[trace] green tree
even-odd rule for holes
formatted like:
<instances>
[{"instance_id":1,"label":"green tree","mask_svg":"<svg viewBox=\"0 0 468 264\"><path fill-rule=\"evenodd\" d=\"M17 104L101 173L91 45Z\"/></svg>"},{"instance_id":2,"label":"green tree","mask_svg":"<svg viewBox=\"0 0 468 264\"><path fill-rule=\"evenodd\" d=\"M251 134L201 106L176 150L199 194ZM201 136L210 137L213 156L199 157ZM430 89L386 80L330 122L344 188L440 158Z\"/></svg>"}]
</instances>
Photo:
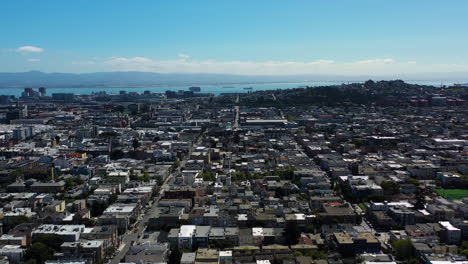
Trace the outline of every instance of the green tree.
<instances>
[{"instance_id":1,"label":"green tree","mask_svg":"<svg viewBox=\"0 0 468 264\"><path fill-rule=\"evenodd\" d=\"M463 241L460 247L460 253L466 257L468 257L468 241Z\"/></svg>"},{"instance_id":2,"label":"green tree","mask_svg":"<svg viewBox=\"0 0 468 264\"><path fill-rule=\"evenodd\" d=\"M205 170L204 171L200 173L199 177L203 178L204 181L213 181L216 179L216 175L213 172Z\"/></svg>"},{"instance_id":3,"label":"green tree","mask_svg":"<svg viewBox=\"0 0 468 264\"><path fill-rule=\"evenodd\" d=\"M420 183L417 179L411 178L409 180L410 183L416 185L414 186L419 186L420 184Z\"/></svg>"},{"instance_id":4,"label":"green tree","mask_svg":"<svg viewBox=\"0 0 468 264\"><path fill-rule=\"evenodd\" d=\"M463 249L465 250L461 250L461 254L462 254L466 257L468 258L468 249Z\"/></svg>"},{"instance_id":5,"label":"green tree","mask_svg":"<svg viewBox=\"0 0 468 264\"><path fill-rule=\"evenodd\" d=\"M289 168L274 170L271 174L281 177L280 178L280 179L285 180L292 180L294 175L294 171L297 170L293 167L287 167Z\"/></svg>"},{"instance_id":6,"label":"green tree","mask_svg":"<svg viewBox=\"0 0 468 264\"><path fill-rule=\"evenodd\" d=\"M305 232L308 233L314 233L315 231L315 226L313 225L307 225L305 229Z\"/></svg>"},{"instance_id":7,"label":"green tree","mask_svg":"<svg viewBox=\"0 0 468 264\"><path fill-rule=\"evenodd\" d=\"M383 181L381 184L381 186L385 195L389 195L387 196L399 194L400 190L400 185L397 183L390 181Z\"/></svg>"},{"instance_id":8,"label":"green tree","mask_svg":"<svg viewBox=\"0 0 468 264\"><path fill-rule=\"evenodd\" d=\"M134 172L130 172L129 180L130 179L132 181L138 181L139 179L139 177Z\"/></svg>"},{"instance_id":9,"label":"green tree","mask_svg":"<svg viewBox=\"0 0 468 264\"><path fill-rule=\"evenodd\" d=\"M82 218L81 220L81 224L85 225L87 227L91 227L95 226L96 222L94 219L88 218Z\"/></svg>"},{"instance_id":10,"label":"green tree","mask_svg":"<svg viewBox=\"0 0 468 264\"><path fill-rule=\"evenodd\" d=\"M37 264L37 263L36 259L30 259L25 262L27 264Z\"/></svg>"},{"instance_id":11,"label":"green tree","mask_svg":"<svg viewBox=\"0 0 468 264\"><path fill-rule=\"evenodd\" d=\"M55 250L59 250L64 241L63 240L61 237L55 234L42 234L33 239L33 243L41 243Z\"/></svg>"},{"instance_id":12,"label":"green tree","mask_svg":"<svg viewBox=\"0 0 468 264\"><path fill-rule=\"evenodd\" d=\"M71 188L75 187L76 185L76 184L73 178L69 177L64 180L65 182L66 188L70 189Z\"/></svg>"},{"instance_id":13,"label":"green tree","mask_svg":"<svg viewBox=\"0 0 468 264\"><path fill-rule=\"evenodd\" d=\"M413 256L412 240L408 239L401 239L393 242L392 241L392 245L396 253L396 259L402 261L407 260Z\"/></svg>"},{"instance_id":14,"label":"green tree","mask_svg":"<svg viewBox=\"0 0 468 264\"><path fill-rule=\"evenodd\" d=\"M12 177L13 177L15 181L19 179L19 178L23 176L23 170L20 168L18 168L16 169L10 173Z\"/></svg>"},{"instance_id":15,"label":"green tree","mask_svg":"<svg viewBox=\"0 0 468 264\"><path fill-rule=\"evenodd\" d=\"M116 251L116 247L110 247L105 251L105 255L109 257L113 255Z\"/></svg>"},{"instance_id":16,"label":"green tree","mask_svg":"<svg viewBox=\"0 0 468 264\"><path fill-rule=\"evenodd\" d=\"M159 185L160 187L163 183L163 180L161 176L157 176L156 179L158 187Z\"/></svg>"},{"instance_id":17,"label":"green tree","mask_svg":"<svg viewBox=\"0 0 468 264\"><path fill-rule=\"evenodd\" d=\"M21 215L14 217L8 222L7 223L5 228L8 230L15 227L16 226L20 224L26 223L30 223L32 222L30 218L24 215Z\"/></svg>"},{"instance_id":18,"label":"green tree","mask_svg":"<svg viewBox=\"0 0 468 264\"><path fill-rule=\"evenodd\" d=\"M26 252L25 256L27 260L35 260L37 264L43 264L45 261L53 259L53 256L55 251L51 248L44 244L40 242L36 242L31 245L31 247L26 250Z\"/></svg>"},{"instance_id":19,"label":"green tree","mask_svg":"<svg viewBox=\"0 0 468 264\"><path fill-rule=\"evenodd\" d=\"M327 252L322 250L308 250L305 255L308 256L312 257L314 259L326 259L327 257Z\"/></svg>"},{"instance_id":20,"label":"green tree","mask_svg":"<svg viewBox=\"0 0 468 264\"><path fill-rule=\"evenodd\" d=\"M416 194L416 200L415 209L424 209L425 207L425 194L422 188L418 187Z\"/></svg>"},{"instance_id":21,"label":"green tree","mask_svg":"<svg viewBox=\"0 0 468 264\"><path fill-rule=\"evenodd\" d=\"M141 177L140 176L140 181L147 182L149 182L151 180L151 176L148 174L149 173L145 171Z\"/></svg>"},{"instance_id":22,"label":"green tree","mask_svg":"<svg viewBox=\"0 0 468 264\"><path fill-rule=\"evenodd\" d=\"M171 168L171 171L174 172L175 172L180 165L180 163L179 159L176 159L173 164Z\"/></svg>"}]
</instances>

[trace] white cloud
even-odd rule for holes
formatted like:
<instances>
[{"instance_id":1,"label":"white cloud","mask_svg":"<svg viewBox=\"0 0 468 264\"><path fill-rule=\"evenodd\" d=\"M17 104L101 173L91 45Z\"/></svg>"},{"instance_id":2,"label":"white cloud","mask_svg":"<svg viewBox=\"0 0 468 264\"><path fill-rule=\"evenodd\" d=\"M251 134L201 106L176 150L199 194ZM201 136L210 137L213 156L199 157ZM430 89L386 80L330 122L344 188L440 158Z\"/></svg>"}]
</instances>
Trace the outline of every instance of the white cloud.
<instances>
[{"instance_id":1,"label":"white cloud","mask_svg":"<svg viewBox=\"0 0 468 264\"><path fill-rule=\"evenodd\" d=\"M35 58L31 58L26 60L29 62L38 62L41 60L36 58Z\"/></svg>"},{"instance_id":2,"label":"white cloud","mask_svg":"<svg viewBox=\"0 0 468 264\"><path fill-rule=\"evenodd\" d=\"M395 61L394 59L390 58L386 58L382 59L373 59L357 61L356 63L361 64L387 64L394 63Z\"/></svg>"},{"instance_id":3,"label":"white cloud","mask_svg":"<svg viewBox=\"0 0 468 264\"><path fill-rule=\"evenodd\" d=\"M104 65L110 67L110 70L129 71L142 71L166 73L212 73L231 74L254 75L293 75L304 74L339 75L399 75L420 73L441 72L441 73L452 72L468 71L468 65L460 64L420 64L413 61L398 61L392 58L377 58L345 62L323 59L305 62L295 61L266 61L262 62L244 61L193 60L188 57L181 59L180 58L185 56L178 55L179 59L167 60L155 60L145 57L135 57L131 58L123 57L113 57L104 61Z\"/></svg>"},{"instance_id":4,"label":"white cloud","mask_svg":"<svg viewBox=\"0 0 468 264\"><path fill-rule=\"evenodd\" d=\"M131 58L119 57L111 57L110 59L104 62L104 64L111 66L114 70L133 71L156 71L156 66L155 62L151 59L143 57L135 57Z\"/></svg>"},{"instance_id":5,"label":"white cloud","mask_svg":"<svg viewBox=\"0 0 468 264\"><path fill-rule=\"evenodd\" d=\"M181 53L177 55L179 56L178 57L183 60L186 60L190 58L190 55L185 54Z\"/></svg>"},{"instance_id":6,"label":"white cloud","mask_svg":"<svg viewBox=\"0 0 468 264\"><path fill-rule=\"evenodd\" d=\"M19 47L15 50L18 52L35 53L39 53L44 51L44 49L39 47L33 46L23 46Z\"/></svg>"},{"instance_id":7,"label":"white cloud","mask_svg":"<svg viewBox=\"0 0 468 264\"><path fill-rule=\"evenodd\" d=\"M321 59L323 60L318 60L310 63L321 64L332 64L336 62L332 60L325 60Z\"/></svg>"},{"instance_id":8,"label":"white cloud","mask_svg":"<svg viewBox=\"0 0 468 264\"><path fill-rule=\"evenodd\" d=\"M93 61L73 61L72 64L75 65L93 65L96 63Z\"/></svg>"}]
</instances>

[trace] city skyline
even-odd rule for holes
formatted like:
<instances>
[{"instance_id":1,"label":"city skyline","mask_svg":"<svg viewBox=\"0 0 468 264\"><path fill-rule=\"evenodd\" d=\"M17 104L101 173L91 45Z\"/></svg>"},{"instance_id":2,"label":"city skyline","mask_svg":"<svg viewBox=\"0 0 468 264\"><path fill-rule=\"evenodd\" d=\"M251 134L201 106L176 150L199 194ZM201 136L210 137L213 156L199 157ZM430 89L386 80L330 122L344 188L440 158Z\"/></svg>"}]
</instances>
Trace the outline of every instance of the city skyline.
<instances>
[{"instance_id":1,"label":"city skyline","mask_svg":"<svg viewBox=\"0 0 468 264\"><path fill-rule=\"evenodd\" d=\"M365 1L339 2L297 1L286 4L280 1L267 1L220 3L215 1L166 3L155 1L145 1L130 4L123 1L113 1L66 3L55 1L36 2L32 1L7 1L4 5L5 9L4 22L0 26L2 33L0 48L0 72L20 72L33 70L76 73L118 71L138 71L168 73L212 73L250 75L291 75L312 74L331 75L402 76L409 75L424 78L436 73L442 76L468 72L468 38L460 33L467 24L468 20L463 14L468 4L462 1L452 1L450 6L437 1L414 2L394 1Z\"/></svg>"}]
</instances>

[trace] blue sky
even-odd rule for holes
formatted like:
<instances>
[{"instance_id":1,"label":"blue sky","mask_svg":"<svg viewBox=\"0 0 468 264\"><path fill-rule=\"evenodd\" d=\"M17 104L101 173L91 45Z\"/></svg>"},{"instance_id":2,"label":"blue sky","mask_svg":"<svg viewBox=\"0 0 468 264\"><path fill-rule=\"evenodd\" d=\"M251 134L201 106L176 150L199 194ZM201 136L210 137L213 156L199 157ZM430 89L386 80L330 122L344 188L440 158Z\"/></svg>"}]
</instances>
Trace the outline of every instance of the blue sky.
<instances>
[{"instance_id":1,"label":"blue sky","mask_svg":"<svg viewBox=\"0 0 468 264\"><path fill-rule=\"evenodd\" d=\"M38 70L49 72L82 72L128 70L164 72L211 72L245 74L346 74L350 75L369 74L405 74L439 72L468 72L468 1L423 1L377 0L277 1L273 0L201 1L121 1L117 0L101 1L3 0L2 5L2 14L0 26L0 71L7 72Z\"/></svg>"}]
</instances>

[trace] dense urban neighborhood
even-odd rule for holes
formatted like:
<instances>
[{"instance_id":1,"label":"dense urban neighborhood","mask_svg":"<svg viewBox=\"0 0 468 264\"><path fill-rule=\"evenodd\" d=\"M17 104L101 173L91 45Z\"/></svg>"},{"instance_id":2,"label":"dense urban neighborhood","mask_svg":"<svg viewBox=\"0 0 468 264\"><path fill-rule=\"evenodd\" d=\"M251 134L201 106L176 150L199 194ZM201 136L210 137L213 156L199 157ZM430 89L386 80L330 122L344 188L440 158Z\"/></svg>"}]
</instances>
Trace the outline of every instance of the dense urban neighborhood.
<instances>
[{"instance_id":1,"label":"dense urban neighborhood","mask_svg":"<svg viewBox=\"0 0 468 264\"><path fill-rule=\"evenodd\" d=\"M204 92L202 87L192 87L179 91L135 93L129 89L111 95L104 91L88 95L68 93L49 93L45 87L26 88L20 97L0 95L0 263L57 264L179 263L334 264L419 264L468 264L468 86L458 85L439 87L410 84L400 81L368 81L361 83L267 91L253 91L246 88L245 93L224 93L217 95Z\"/></svg>"}]
</instances>

